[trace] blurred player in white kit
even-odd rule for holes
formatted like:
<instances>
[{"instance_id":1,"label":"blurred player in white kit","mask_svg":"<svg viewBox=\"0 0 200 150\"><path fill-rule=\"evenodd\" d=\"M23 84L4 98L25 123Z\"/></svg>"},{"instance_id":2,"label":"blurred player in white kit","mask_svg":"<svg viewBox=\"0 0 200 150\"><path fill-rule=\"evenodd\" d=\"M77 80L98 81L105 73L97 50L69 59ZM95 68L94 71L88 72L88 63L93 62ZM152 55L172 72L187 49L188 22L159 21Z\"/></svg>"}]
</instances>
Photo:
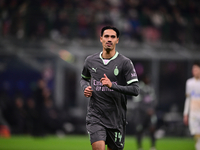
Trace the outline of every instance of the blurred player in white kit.
<instances>
[{"instance_id":1,"label":"blurred player in white kit","mask_svg":"<svg viewBox=\"0 0 200 150\"><path fill-rule=\"evenodd\" d=\"M183 114L184 116L183 120L185 125L189 125L190 134L194 136L196 140L196 145L195 143L196 150L200 150L200 62L194 62L192 67L192 71L193 77L188 79L186 82L186 98L185 103L184 110Z\"/></svg>"}]
</instances>

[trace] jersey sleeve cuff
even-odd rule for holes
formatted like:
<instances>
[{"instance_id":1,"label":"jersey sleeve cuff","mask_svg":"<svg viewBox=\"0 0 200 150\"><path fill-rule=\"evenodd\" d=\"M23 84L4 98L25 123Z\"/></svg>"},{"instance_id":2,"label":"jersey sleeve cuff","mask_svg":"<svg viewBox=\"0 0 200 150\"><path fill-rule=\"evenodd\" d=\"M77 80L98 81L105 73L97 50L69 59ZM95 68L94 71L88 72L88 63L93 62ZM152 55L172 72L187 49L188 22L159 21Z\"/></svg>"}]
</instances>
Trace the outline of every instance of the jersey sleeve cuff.
<instances>
[{"instance_id":1,"label":"jersey sleeve cuff","mask_svg":"<svg viewBox=\"0 0 200 150\"><path fill-rule=\"evenodd\" d=\"M134 79L130 80L126 83L129 84L130 84L134 82L138 82L138 79Z\"/></svg>"},{"instance_id":2,"label":"jersey sleeve cuff","mask_svg":"<svg viewBox=\"0 0 200 150\"><path fill-rule=\"evenodd\" d=\"M83 76L85 75L81 74L82 77L86 79L90 79L92 77Z\"/></svg>"}]
</instances>

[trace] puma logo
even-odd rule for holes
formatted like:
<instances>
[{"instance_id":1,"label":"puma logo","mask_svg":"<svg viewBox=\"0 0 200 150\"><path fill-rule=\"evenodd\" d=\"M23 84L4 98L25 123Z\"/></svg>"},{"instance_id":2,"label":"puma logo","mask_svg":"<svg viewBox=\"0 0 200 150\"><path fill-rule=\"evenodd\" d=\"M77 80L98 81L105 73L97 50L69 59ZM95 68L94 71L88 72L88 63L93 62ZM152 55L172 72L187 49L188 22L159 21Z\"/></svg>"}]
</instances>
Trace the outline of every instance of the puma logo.
<instances>
[{"instance_id":1,"label":"puma logo","mask_svg":"<svg viewBox=\"0 0 200 150\"><path fill-rule=\"evenodd\" d=\"M95 72L96 72L97 68L96 69L94 68L91 69Z\"/></svg>"}]
</instances>

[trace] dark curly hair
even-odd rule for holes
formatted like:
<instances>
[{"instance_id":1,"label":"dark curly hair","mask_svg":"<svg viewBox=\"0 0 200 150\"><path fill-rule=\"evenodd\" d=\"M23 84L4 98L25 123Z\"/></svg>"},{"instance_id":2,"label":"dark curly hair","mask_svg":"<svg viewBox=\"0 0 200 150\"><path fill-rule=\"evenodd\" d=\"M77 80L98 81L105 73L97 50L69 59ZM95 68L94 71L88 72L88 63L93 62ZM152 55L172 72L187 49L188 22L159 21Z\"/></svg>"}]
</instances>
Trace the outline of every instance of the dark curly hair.
<instances>
[{"instance_id":1,"label":"dark curly hair","mask_svg":"<svg viewBox=\"0 0 200 150\"><path fill-rule=\"evenodd\" d=\"M120 33L118 29L116 27L112 26L104 26L101 30L101 36L102 36L105 30L110 29L114 30L116 32L117 36L118 39L120 34Z\"/></svg>"},{"instance_id":2,"label":"dark curly hair","mask_svg":"<svg viewBox=\"0 0 200 150\"><path fill-rule=\"evenodd\" d=\"M196 65L200 67L200 61L195 61L194 60L193 65Z\"/></svg>"}]
</instances>

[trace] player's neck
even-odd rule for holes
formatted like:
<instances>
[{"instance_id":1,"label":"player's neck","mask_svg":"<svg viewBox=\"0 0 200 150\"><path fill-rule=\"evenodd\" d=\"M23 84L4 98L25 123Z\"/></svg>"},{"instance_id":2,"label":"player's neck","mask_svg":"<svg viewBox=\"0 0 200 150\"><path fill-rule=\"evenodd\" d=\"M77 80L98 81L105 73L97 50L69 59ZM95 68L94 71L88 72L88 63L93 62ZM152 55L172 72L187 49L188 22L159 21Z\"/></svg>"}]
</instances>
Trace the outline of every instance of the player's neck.
<instances>
[{"instance_id":1,"label":"player's neck","mask_svg":"<svg viewBox=\"0 0 200 150\"><path fill-rule=\"evenodd\" d=\"M198 76L194 77L196 80L200 80L200 77Z\"/></svg>"},{"instance_id":2,"label":"player's neck","mask_svg":"<svg viewBox=\"0 0 200 150\"><path fill-rule=\"evenodd\" d=\"M115 49L114 49L110 51L103 50L102 57L102 58L107 59L109 59L113 57L116 53Z\"/></svg>"}]
</instances>

